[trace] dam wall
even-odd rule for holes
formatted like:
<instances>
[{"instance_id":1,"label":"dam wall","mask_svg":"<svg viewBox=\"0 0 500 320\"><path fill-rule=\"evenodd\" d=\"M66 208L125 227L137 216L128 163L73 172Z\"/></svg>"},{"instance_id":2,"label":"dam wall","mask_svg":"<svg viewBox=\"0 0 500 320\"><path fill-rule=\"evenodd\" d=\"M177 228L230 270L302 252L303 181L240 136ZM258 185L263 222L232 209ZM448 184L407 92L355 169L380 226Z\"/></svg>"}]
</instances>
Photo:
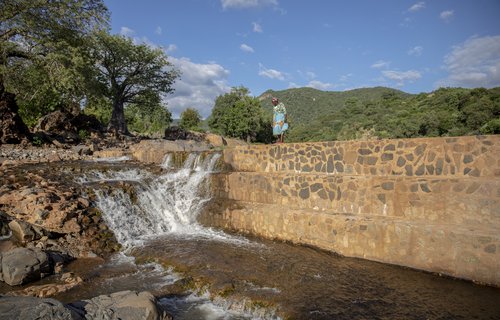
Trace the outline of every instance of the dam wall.
<instances>
[{"instance_id":1,"label":"dam wall","mask_svg":"<svg viewBox=\"0 0 500 320\"><path fill-rule=\"evenodd\" d=\"M223 153L226 166L230 170L212 175L212 191L215 197L198 219L204 224L275 239L313 246L344 255L415 268L496 286L500 286L500 135L444 138L428 138L360 141L346 141L237 146L225 149Z\"/></svg>"}]
</instances>

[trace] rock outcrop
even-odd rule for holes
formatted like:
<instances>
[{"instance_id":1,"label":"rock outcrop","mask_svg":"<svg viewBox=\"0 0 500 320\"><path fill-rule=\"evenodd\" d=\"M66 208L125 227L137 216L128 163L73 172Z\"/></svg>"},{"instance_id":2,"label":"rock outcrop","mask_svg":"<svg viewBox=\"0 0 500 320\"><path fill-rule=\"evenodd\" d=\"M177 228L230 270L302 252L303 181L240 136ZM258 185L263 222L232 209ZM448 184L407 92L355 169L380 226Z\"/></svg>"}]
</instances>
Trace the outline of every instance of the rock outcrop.
<instances>
[{"instance_id":1,"label":"rock outcrop","mask_svg":"<svg viewBox=\"0 0 500 320\"><path fill-rule=\"evenodd\" d=\"M103 127L96 117L92 115L79 114L75 116L69 112L64 110L57 110L40 118L34 129L34 133L43 133L47 139L51 140L55 139L61 143L78 143L83 137L79 135L83 133L90 136L91 133L99 134L103 131Z\"/></svg>"},{"instance_id":2,"label":"rock outcrop","mask_svg":"<svg viewBox=\"0 0 500 320\"><path fill-rule=\"evenodd\" d=\"M30 137L30 131L21 118L18 113L18 107L13 94L4 91L4 87L0 83L0 145L3 144L21 143L23 141L28 141Z\"/></svg>"},{"instance_id":3,"label":"rock outcrop","mask_svg":"<svg viewBox=\"0 0 500 320\"><path fill-rule=\"evenodd\" d=\"M82 196L86 192L85 188L74 182L56 166L48 166L44 169L32 171L29 167L25 170L16 167L3 169L0 174L3 183L0 187L0 210L11 220L8 225L12 231L13 237L24 246L33 247L54 251L73 257L93 257L97 255L106 255L119 249L119 246L113 234L104 223L100 211L92 205L91 200Z\"/></svg>"}]
</instances>

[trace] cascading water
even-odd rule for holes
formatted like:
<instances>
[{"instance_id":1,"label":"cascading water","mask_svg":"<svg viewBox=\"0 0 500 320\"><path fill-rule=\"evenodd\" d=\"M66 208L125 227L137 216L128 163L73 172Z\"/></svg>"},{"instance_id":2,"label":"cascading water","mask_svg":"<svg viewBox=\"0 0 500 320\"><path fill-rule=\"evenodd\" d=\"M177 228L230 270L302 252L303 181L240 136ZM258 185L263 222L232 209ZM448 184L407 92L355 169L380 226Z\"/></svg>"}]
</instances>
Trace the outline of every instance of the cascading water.
<instances>
[{"instance_id":1,"label":"cascading water","mask_svg":"<svg viewBox=\"0 0 500 320\"><path fill-rule=\"evenodd\" d=\"M195 235L216 238L229 238L225 234L203 227L196 222L196 217L202 207L210 198L208 176L212 171L221 154L209 154L203 159L201 154L190 153L185 161L183 167L178 170L171 170L171 156L167 154L161 166L169 171L156 177L145 171L137 170L94 172L89 173L79 179L79 183L91 183L96 186L97 205L103 213L107 225L112 229L120 243L127 248L141 244L144 239L164 233L176 233L186 235ZM114 188L110 190L103 190L101 183L120 181L128 183L134 188L135 200L129 194L121 188Z\"/></svg>"},{"instance_id":2,"label":"cascading water","mask_svg":"<svg viewBox=\"0 0 500 320\"><path fill-rule=\"evenodd\" d=\"M156 176L144 169L98 170L87 172L84 176L77 178L77 182L93 186L97 198L96 205L102 211L105 222L114 233L118 241L125 249L125 253L144 244L145 240L157 238L163 234L185 239L200 238L211 241L215 240L240 244L250 244L245 238L233 236L199 225L196 218L202 207L210 198L208 176L214 169L220 154L211 154L204 157L200 154L190 153L180 169L175 169L172 164L172 154L166 154L160 167L164 170L162 174ZM189 319L193 317L207 319L249 319L251 316L229 310L229 308L214 305L206 295L204 296L191 295L186 297L177 297L160 300L164 305L180 319ZM131 283L136 283L140 286L153 281L158 286L171 284L180 277L170 270L165 270L158 264L136 266L127 256L122 253L106 268L119 269L130 268L137 271L126 276L112 277L100 288L112 286L121 289L129 287ZM125 161L121 158L115 161Z\"/></svg>"}]
</instances>

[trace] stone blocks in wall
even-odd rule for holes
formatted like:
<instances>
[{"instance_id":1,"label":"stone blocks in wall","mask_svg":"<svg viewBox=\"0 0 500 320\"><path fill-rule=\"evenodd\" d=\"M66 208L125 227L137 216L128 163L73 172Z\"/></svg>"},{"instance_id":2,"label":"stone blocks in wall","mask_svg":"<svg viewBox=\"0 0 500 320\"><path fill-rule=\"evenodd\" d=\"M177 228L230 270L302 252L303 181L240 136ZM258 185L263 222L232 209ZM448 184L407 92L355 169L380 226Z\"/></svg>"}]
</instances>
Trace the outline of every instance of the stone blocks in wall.
<instances>
[{"instance_id":1,"label":"stone blocks in wall","mask_svg":"<svg viewBox=\"0 0 500 320\"><path fill-rule=\"evenodd\" d=\"M218 227L250 233L268 238L284 240L299 244L305 244L336 252L345 256L356 257L415 268L496 285L500 282L500 235L494 230L480 230L460 225L409 221L403 218L389 217L382 219L364 216L353 216L338 214L334 212L305 209L290 209L283 206L236 201L223 201L212 205L201 217L202 222Z\"/></svg>"},{"instance_id":2,"label":"stone blocks in wall","mask_svg":"<svg viewBox=\"0 0 500 320\"><path fill-rule=\"evenodd\" d=\"M468 136L452 138L427 138L363 141L344 141L251 146L240 146L224 150L224 157L235 171L266 172L315 173L331 175L357 175L372 176L376 175L387 176L435 176L500 177L499 161L500 147L498 141L500 136Z\"/></svg>"},{"instance_id":3,"label":"stone blocks in wall","mask_svg":"<svg viewBox=\"0 0 500 320\"><path fill-rule=\"evenodd\" d=\"M224 150L224 160L233 171L212 176L212 186L217 209L207 211L202 218L206 223L272 238L312 245L346 255L422 269L500 286L500 135L447 138L429 138L365 141L346 141L249 146L238 146Z\"/></svg>"}]
</instances>

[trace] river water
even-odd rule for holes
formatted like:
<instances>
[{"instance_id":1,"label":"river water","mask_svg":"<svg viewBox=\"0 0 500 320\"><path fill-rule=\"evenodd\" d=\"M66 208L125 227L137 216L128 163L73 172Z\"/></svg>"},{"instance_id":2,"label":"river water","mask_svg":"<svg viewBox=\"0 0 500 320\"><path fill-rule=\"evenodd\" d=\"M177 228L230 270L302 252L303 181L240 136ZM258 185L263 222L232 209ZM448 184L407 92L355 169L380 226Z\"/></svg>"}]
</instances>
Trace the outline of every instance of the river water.
<instances>
[{"instance_id":1,"label":"river water","mask_svg":"<svg viewBox=\"0 0 500 320\"><path fill-rule=\"evenodd\" d=\"M68 266L68 270L78 272L85 280L84 284L54 298L68 302L123 290L150 291L160 298L160 302L175 319L500 319L500 289L405 268L358 259L342 257L332 253L311 248L224 232L200 225L196 220L197 214L210 198L207 178L213 171L218 158L216 154L204 157L192 153L181 168L173 168L169 157L165 158L161 171L154 173L132 164L116 166L113 162L127 159L110 159L109 163L103 162L74 178L77 183L92 186L97 194L96 204L101 210L107 223L124 249L103 264L93 260L77 260ZM133 187L133 193L120 188L102 188L117 182Z\"/></svg>"}]
</instances>

